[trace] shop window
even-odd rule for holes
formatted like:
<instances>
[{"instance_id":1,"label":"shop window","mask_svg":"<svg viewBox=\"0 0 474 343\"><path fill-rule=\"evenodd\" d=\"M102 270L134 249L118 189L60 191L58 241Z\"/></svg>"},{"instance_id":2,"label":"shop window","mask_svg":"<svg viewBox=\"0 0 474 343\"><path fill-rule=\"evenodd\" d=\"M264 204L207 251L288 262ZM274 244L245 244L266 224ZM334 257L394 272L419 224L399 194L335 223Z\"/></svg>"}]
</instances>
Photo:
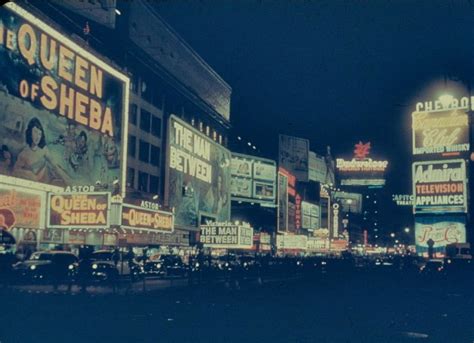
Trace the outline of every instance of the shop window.
<instances>
[{"instance_id":1,"label":"shop window","mask_svg":"<svg viewBox=\"0 0 474 343\"><path fill-rule=\"evenodd\" d=\"M132 125L137 125L137 117L138 109L136 104L131 104L129 108L129 123L134 124Z\"/></svg>"},{"instance_id":2,"label":"shop window","mask_svg":"<svg viewBox=\"0 0 474 343\"><path fill-rule=\"evenodd\" d=\"M139 160L146 163L149 163L150 151L150 145L149 143L142 140L140 140L139 143Z\"/></svg>"},{"instance_id":3,"label":"shop window","mask_svg":"<svg viewBox=\"0 0 474 343\"><path fill-rule=\"evenodd\" d=\"M128 155L134 157L135 159L136 155L136 136L130 135L129 134L128 143Z\"/></svg>"},{"instance_id":4,"label":"shop window","mask_svg":"<svg viewBox=\"0 0 474 343\"><path fill-rule=\"evenodd\" d=\"M135 188L135 169L133 168L128 168L127 173L127 186L133 188Z\"/></svg>"},{"instance_id":5,"label":"shop window","mask_svg":"<svg viewBox=\"0 0 474 343\"><path fill-rule=\"evenodd\" d=\"M160 164L160 148L156 146L152 145L151 146L150 163L154 166L158 167Z\"/></svg>"},{"instance_id":6,"label":"shop window","mask_svg":"<svg viewBox=\"0 0 474 343\"><path fill-rule=\"evenodd\" d=\"M143 109L141 109L140 122L140 129L146 132L150 132L151 126L151 113Z\"/></svg>"},{"instance_id":7,"label":"shop window","mask_svg":"<svg viewBox=\"0 0 474 343\"><path fill-rule=\"evenodd\" d=\"M148 192L148 180L149 176L147 173L143 172L139 172L138 181L138 187L139 191Z\"/></svg>"},{"instance_id":8,"label":"shop window","mask_svg":"<svg viewBox=\"0 0 474 343\"><path fill-rule=\"evenodd\" d=\"M159 138L161 137L161 118L157 117L152 115L152 120L151 133L155 136Z\"/></svg>"},{"instance_id":9,"label":"shop window","mask_svg":"<svg viewBox=\"0 0 474 343\"><path fill-rule=\"evenodd\" d=\"M155 194L159 194L159 178L158 176L150 175L150 183L149 187L150 193Z\"/></svg>"}]
</instances>

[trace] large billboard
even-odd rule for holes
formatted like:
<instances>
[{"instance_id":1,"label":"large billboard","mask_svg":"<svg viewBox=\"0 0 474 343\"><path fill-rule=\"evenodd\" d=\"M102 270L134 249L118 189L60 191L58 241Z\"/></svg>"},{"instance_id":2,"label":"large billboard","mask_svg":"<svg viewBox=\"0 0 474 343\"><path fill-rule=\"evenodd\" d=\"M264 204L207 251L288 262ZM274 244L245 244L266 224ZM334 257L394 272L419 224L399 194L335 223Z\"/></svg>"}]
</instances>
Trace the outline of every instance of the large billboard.
<instances>
[{"instance_id":1,"label":"large billboard","mask_svg":"<svg viewBox=\"0 0 474 343\"><path fill-rule=\"evenodd\" d=\"M412 131L413 155L425 156L431 158L438 156L458 156L462 153L464 154L469 151L470 147L469 142L469 127L468 116L465 109L450 109L448 110L430 112L426 111L412 113Z\"/></svg>"},{"instance_id":2,"label":"large billboard","mask_svg":"<svg viewBox=\"0 0 474 343\"><path fill-rule=\"evenodd\" d=\"M278 173L279 177L279 182L278 186L279 192L278 198L279 202L278 204L279 208L278 231L281 232L296 232L297 228L297 220L301 221L301 207L300 209L301 202L299 201L298 207L297 204L296 179L294 175L280 166ZM285 179L286 181L286 191L285 188Z\"/></svg>"},{"instance_id":3,"label":"large billboard","mask_svg":"<svg viewBox=\"0 0 474 343\"><path fill-rule=\"evenodd\" d=\"M320 209L319 205L313 204L309 202L302 201L301 205L302 219L302 228L312 231L316 230L320 228Z\"/></svg>"},{"instance_id":4,"label":"large billboard","mask_svg":"<svg viewBox=\"0 0 474 343\"><path fill-rule=\"evenodd\" d=\"M93 192L89 193L49 193L48 202L48 208L47 225L48 229L53 228L61 228L68 229L75 228L79 229L84 228L108 228L110 225L110 193L106 192Z\"/></svg>"},{"instance_id":5,"label":"large billboard","mask_svg":"<svg viewBox=\"0 0 474 343\"><path fill-rule=\"evenodd\" d=\"M352 193L341 191L343 192L334 192L334 196L335 200L339 202L341 206L343 212L357 213L361 213L362 209L362 194L358 193Z\"/></svg>"},{"instance_id":6,"label":"large billboard","mask_svg":"<svg viewBox=\"0 0 474 343\"><path fill-rule=\"evenodd\" d=\"M330 180L328 180L328 170L326 162L324 157L316 155L316 153L309 151L309 180L322 183L330 183Z\"/></svg>"},{"instance_id":7,"label":"large billboard","mask_svg":"<svg viewBox=\"0 0 474 343\"><path fill-rule=\"evenodd\" d=\"M275 203L277 190L276 187L276 165L275 161L255 157L248 155L236 154L232 154L231 169L231 184L230 188L232 200L255 202Z\"/></svg>"},{"instance_id":8,"label":"large billboard","mask_svg":"<svg viewBox=\"0 0 474 343\"><path fill-rule=\"evenodd\" d=\"M467 208L466 177L467 179L465 161L461 159L455 160L446 160L419 162L413 163L413 184L414 206L415 212L435 213L452 212L466 212Z\"/></svg>"},{"instance_id":9,"label":"large billboard","mask_svg":"<svg viewBox=\"0 0 474 343\"><path fill-rule=\"evenodd\" d=\"M230 220L230 203L231 155L229 151L177 117L173 115L169 117L168 130L168 146L165 195L165 201L169 207L175 209L175 227L186 229L196 229L206 220L223 222Z\"/></svg>"},{"instance_id":10,"label":"large billboard","mask_svg":"<svg viewBox=\"0 0 474 343\"><path fill-rule=\"evenodd\" d=\"M457 216L444 216L422 217L415 217L415 239L417 252L422 254L428 252L428 242L431 238L433 242L433 247L435 252L444 252L446 245L453 243L466 243L466 229L465 225L466 221L465 216L459 215Z\"/></svg>"},{"instance_id":11,"label":"large billboard","mask_svg":"<svg viewBox=\"0 0 474 343\"><path fill-rule=\"evenodd\" d=\"M24 188L0 185L0 228L9 229L14 227L28 229L43 229L45 226L45 213L46 193L44 192L29 190Z\"/></svg>"},{"instance_id":12,"label":"large billboard","mask_svg":"<svg viewBox=\"0 0 474 343\"><path fill-rule=\"evenodd\" d=\"M279 135L279 167L283 167L290 172L300 181L308 182L309 146L309 140L285 135Z\"/></svg>"},{"instance_id":13,"label":"large billboard","mask_svg":"<svg viewBox=\"0 0 474 343\"><path fill-rule=\"evenodd\" d=\"M286 232L288 229L288 176L279 171L278 174L278 207L277 230L279 232Z\"/></svg>"},{"instance_id":14,"label":"large billboard","mask_svg":"<svg viewBox=\"0 0 474 343\"><path fill-rule=\"evenodd\" d=\"M71 40L15 4L10 2L0 8L0 144L3 162L0 168L2 174L62 187L70 185L92 185L98 181L112 188L112 183L123 180L125 171L126 146L129 78ZM123 192L125 186L121 181Z\"/></svg>"}]
</instances>

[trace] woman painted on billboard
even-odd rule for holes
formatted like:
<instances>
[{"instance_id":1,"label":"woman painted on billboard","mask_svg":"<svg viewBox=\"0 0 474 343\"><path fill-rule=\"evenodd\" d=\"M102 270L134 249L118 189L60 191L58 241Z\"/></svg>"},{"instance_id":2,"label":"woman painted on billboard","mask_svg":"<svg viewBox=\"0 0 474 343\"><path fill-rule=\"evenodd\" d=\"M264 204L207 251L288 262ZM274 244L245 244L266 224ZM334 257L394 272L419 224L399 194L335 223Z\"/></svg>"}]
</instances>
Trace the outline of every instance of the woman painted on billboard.
<instances>
[{"instance_id":1,"label":"woman painted on billboard","mask_svg":"<svg viewBox=\"0 0 474 343\"><path fill-rule=\"evenodd\" d=\"M13 176L24 178L35 181L49 183L55 181L59 178L60 180L59 184L68 184L69 178L65 171L58 165L53 162L46 144L45 133L40 121L36 118L32 118L28 124L25 134L25 138L27 146L19 153L18 157L13 169Z\"/></svg>"}]
</instances>

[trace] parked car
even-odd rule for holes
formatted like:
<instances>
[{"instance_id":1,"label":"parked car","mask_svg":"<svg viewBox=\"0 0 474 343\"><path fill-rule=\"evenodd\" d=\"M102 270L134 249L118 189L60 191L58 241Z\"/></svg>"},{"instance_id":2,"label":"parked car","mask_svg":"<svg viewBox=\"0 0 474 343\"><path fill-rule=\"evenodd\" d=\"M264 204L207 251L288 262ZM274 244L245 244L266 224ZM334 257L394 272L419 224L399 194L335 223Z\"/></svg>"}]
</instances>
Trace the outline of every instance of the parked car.
<instances>
[{"instance_id":1,"label":"parked car","mask_svg":"<svg viewBox=\"0 0 474 343\"><path fill-rule=\"evenodd\" d=\"M24 280L26 279L30 281L39 281L43 280L48 281L71 281L77 273L78 269L78 259L73 253L62 251L44 251L33 253L28 260L14 264L13 269L17 277Z\"/></svg>"},{"instance_id":2,"label":"parked car","mask_svg":"<svg viewBox=\"0 0 474 343\"><path fill-rule=\"evenodd\" d=\"M179 256L173 255L159 255L152 258L144 263L144 272L148 275L154 275L162 277L167 276L179 276L183 277L187 275L187 268L184 264Z\"/></svg>"},{"instance_id":3,"label":"parked car","mask_svg":"<svg viewBox=\"0 0 474 343\"><path fill-rule=\"evenodd\" d=\"M445 275L444 263L443 260L437 259L433 259L428 261L423 265L420 268L420 273L423 277L424 276L440 277Z\"/></svg>"},{"instance_id":4,"label":"parked car","mask_svg":"<svg viewBox=\"0 0 474 343\"><path fill-rule=\"evenodd\" d=\"M123 255L115 256L114 251L106 250L97 250L90 255L91 271L97 273L106 273L107 278L113 277L119 275L119 276L130 277L134 281L139 279L144 276L143 267L133 259L125 259ZM105 276L100 274L97 276Z\"/></svg>"}]
</instances>

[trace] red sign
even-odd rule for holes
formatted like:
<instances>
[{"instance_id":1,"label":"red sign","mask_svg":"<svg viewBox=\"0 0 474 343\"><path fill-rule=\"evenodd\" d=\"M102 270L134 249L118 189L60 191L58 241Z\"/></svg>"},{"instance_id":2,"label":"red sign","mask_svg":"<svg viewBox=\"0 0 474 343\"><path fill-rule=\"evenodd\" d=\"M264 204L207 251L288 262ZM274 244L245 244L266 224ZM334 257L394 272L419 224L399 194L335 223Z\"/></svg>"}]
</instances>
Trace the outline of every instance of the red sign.
<instances>
[{"instance_id":1,"label":"red sign","mask_svg":"<svg viewBox=\"0 0 474 343\"><path fill-rule=\"evenodd\" d=\"M0 227L8 229L14 227L38 229L42 227L41 222L41 214L42 200L41 195L20 190L14 189L0 189Z\"/></svg>"},{"instance_id":2,"label":"red sign","mask_svg":"<svg viewBox=\"0 0 474 343\"><path fill-rule=\"evenodd\" d=\"M354 158L357 159L366 159L369 154L371 147L371 143L369 142L365 144L360 141L358 144L355 144L354 154Z\"/></svg>"}]
</instances>

